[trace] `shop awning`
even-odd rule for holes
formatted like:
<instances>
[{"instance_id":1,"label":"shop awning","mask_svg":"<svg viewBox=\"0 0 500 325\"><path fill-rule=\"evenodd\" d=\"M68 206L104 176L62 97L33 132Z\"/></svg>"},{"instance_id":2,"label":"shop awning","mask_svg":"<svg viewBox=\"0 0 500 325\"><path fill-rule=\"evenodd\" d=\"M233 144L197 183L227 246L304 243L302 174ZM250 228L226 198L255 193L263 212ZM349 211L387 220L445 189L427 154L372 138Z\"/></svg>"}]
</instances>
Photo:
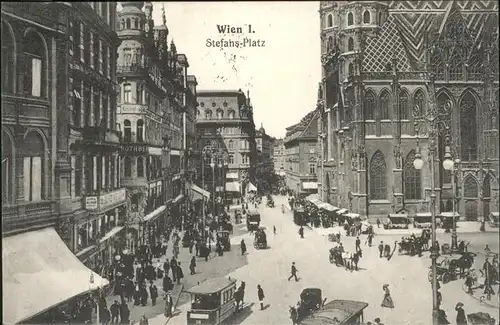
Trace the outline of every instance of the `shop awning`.
<instances>
[{"instance_id":1,"label":"shop awning","mask_svg":"<svg viewBox=\"0 0 500 325\"><path fill-rule=\"evenodd\" d=\"M335 212L338 214L344 214L348 212L348 210L344 208L342 208L337 211Z\"/></svg>"},{"instance_id":2,"label":"shop awning","mask_svg":"<svg viewBox=\"0 0 500 325\"><path fill-rule=\"evenodd\" d=\"M226 191L231 192L240 192L240 186L239 182L229 182L227 183L226 184Z\"/></svg>"},{"instance_id":3,"label":"shop awning","mask_svg":"<svg viewBox=\"0 0 500 325\"><path fill-rule=\"evenodd\" d=\"M230 172L226 174L226 178L229 179L238 179L239 177L237 172Z\"/></svg>"},{"instance_id":4,"label":"shop awning","mask_svg":"<svg viewBox=\"0 0 500 325\"><path fill-rule=\"evenodd\" d=\"M326 202L322 202L322 203L318 205L318 207L328 211L335 211L339 209L330 204Z\"/></svg>"},{"instance_id":5,"label":"shop awning","mask_svg":"<svg viewBox=\"0 0 500 325\"><path fill-rule=\"evenodd\" d=\"M318 183L316 182L303 182L302 185L303 189L317 189L318 187Z\"/></svg>"},{"instance_id":6,"label":"shop awning","mask_svg":"<svg viewBox=\"0 0 500 325\"><path fill-rule=\"evenodd\" d=\"M145 216L143 220L145 222L151 221L157 218L162 212L166 210L166 205L163 205L161 206Z\"/></svg>"},{"instance_id":7,"label":"shop awning","mask_svg":"<svg viewBox=\"0 0 500 325\"><path fill-rule=\"evenodd\" d=\"M249 182L247 186L247 192L257 192L257 187L250 182Z\"/></svg>"},{"instance_id":8,"label":"shop awning","mask_svg":"<svg viewBox=\"0 0 500 325\"><path fill-rule=\"evenodd\" d=\"M15 324L31 318L76 296L106 285L108 281L86 267L68 248L53 228L48 228L24 233L2 239L2 269L3 291L4 297L11 297L3 300L3 324ZM94 283L90 282L92 276Z\"/></svg>"},{"instance_id":9,"label":"shop awning","mask_svg":"<svg viewBox=\"0 0 500 325\"><path fill-rule=\"evenodd\" d=\"M173 201L174 204L178 203L178 202L184 198L184 195L183 194L179 194Z\"/></svg>"},{"instance_id":10,"label":"shop awning","mask_svg":"<svg viewBox=\"0 0 500 325\"><path fill-rule=\"evenodd\" d=\"M306 199L310 202L316 204L318 201L319 203L319 198L318 194L312 194L306 197Z\"/></svg>"},{"instance_id":11,"label":"shop awning","mask_svg":"<svg viewBox=\"0 0 500 325\"><path fill-rule=\"evenodd\" d=\"M457 212L441 212L439 216L441 217L450 218L459 218L460 216L461 215Z\"/></svg>"},{"instance_id":12,"label":"shop awning","mask_svg":"<svg viewBox=\"0 0 500 325\"><path fill-rule=\"evenodd\" d=\"M198 201L204 199L202 198L210 199L210 192L207 191L201 188L194 184L191 184L190 187L189 193L191 201L194 202Z\"/></svg>"}]
</instances>

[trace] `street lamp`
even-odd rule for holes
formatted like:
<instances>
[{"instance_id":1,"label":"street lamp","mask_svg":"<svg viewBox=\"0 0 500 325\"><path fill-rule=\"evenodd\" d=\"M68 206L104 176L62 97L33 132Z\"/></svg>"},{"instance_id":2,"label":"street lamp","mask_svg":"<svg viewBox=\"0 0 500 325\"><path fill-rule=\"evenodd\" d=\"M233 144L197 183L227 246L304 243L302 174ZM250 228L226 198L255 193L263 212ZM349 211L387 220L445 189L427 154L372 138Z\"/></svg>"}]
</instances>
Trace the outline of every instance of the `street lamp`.
<instances>
[{"instance_id":1,"label":"street lamp","mask_svg":"<svg viewBox=\"0 0 500 325\"><path fill-rule=\"evenodd\" d=\"M438 299L436 262L439 255L439 247L436 247L436 199L435 178L436 144L439 139L440 132L447 129L447 118L449 115L451 107L450 103L447 103L441 107L438 107L435 102L434 74L430 73L424 73L423 78L427 77L426 86L429 103L425 112L421 112L418 106L414 107L413 114L415 121L415 129L417 145L414 163L415 169L420 170L423 168L424 162L420 153L418 129L418 121L426 121L428 125L428 136L429 140L428 149L428 162L430 166L431 182L430 206L431 212L432 231L431 236L432 244L430 248L430 256L432 263L432 295L433 305L432 316L434 325L438 325L439 304Z\"/></svg>"},{"instance_id":2,"label":"street lamp","mask_svg":"<svg viewBox=\"0 0 500 325\"><path fill-rule=\"evenodd\" d=\"M446 139L446 143L444 159L443 164L443 168L451 172L452 190L453 194L452 199L453 224L451 238L451 252L458 252L458 244L456 224L456 217L455 213L456 209L455 205L456 195L456 191L455 176L456 170L455 165L458 167L460 163L460 159L453 160L452 158L450 146L449 144L450 140L449 136L447 134Z\"/></svg>"},{"instance_id":3,"label":"street lamp","mask_svg":"<svg viewBox=\"0 0 500 325\"><path fill-rule=\"evenodd\" d=\"M212 214L215 219L215 166L214 159L212 156L210 166L212 169L213 174L212 177Z\"/></svg>"}]
</instances>

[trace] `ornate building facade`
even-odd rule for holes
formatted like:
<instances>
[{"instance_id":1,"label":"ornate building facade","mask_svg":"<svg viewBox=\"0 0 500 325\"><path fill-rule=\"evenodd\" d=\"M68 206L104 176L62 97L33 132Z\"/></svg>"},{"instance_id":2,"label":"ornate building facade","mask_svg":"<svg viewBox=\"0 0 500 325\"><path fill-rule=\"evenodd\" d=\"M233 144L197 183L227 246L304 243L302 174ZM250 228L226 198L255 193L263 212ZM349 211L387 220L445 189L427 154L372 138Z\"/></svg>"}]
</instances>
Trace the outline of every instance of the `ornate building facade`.
<instances>
[{"instance_id":1,"label":"ornate building facade","mask_svg":"<svg viewBox=\"0 0 500 325\"><path fill-rule=\"evenodd\" d=\"M317 120L320 113L316 110L309 113L296 124L286 128L286 134L283 143L285 149L286 177L286 186L292 191L298 194L316 193L318 188L316 169L318 157L319 153L317 149L318 124Z\"/></svg>"},{"instance_id":2,"label":"ornate building facade","mask_svg":"<svg viewBox=\"0 0 500 325\"><path fill-rule=\"evenodd\" d=\"M273 161L275 173L279 175L280 176L285 176L285 164L286 166L285 157L285 147L283 141L283 139L276 139L273 146L274 146L273 151Z\"/></svg>"},{"instance_id":3,"label":"ornate building facade","mask_svg":"<svg viewBox=\"0 0 500 325\"><path fill-rule=\"evenodd\" d=\"M324 144L320 192L323 200L361 215L377 218L404 210L411 214L429 211L430 169L427 160L429 153L429 133L427 119L418 117L426 114L431 108L444 113L438 116L441 127L437 141L437 156L434 175L438 196L437 212L451 211L455 198L461 219L474 220L488 217L489 213L498 209L498 3L493 1L324 1L320 5L323 75L318 94L319 125L323 135L318 138ZM457 186L455 196L452 190L451 173L442 167L446 145L450 148L452 158L460 160L455 178ZM423 170L416 170L412 164L419 144L425 163Z\"/></svg>"},{"instance_id":4,"label":"ornate building facade","mask_svg":"<svg viewBox=\"0 0 500 325\"><path fill-rule=\"evenodd\" d=\"M236 201L243 194L245 186L241 186L242 181L252 178L256 161L255 127L253 117L253 108L248 97L240 90L199 90L197 96L199 106L197 111L196 128L199 138L198 147L201 153L206 148L227 153L227 161L214 161L207 155L199 161L203 164L203 173L200 165L198 181L205 184L205 189L213 193L217 187L225 192L225 202ZM216 171L212 171L209 162L214 162Z\"/></svg>"}]
</instances>

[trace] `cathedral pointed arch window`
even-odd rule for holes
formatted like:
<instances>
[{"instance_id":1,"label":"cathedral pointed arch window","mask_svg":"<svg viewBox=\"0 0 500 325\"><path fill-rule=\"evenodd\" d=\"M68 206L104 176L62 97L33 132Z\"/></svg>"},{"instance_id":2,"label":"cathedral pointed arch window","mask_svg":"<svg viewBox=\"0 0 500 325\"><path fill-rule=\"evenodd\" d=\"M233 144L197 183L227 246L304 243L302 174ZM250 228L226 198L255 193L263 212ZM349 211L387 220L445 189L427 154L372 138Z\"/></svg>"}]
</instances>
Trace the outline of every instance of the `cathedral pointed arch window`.
<instances>
[{"instance_id":1,"label":"cathedral pointed arch window","mask_svg":"<svg viewBox=\"0 0 500 325\"><path fill-rule=\"evenodd\" d=\"M348 51L353 51L354 49L354 41L352 37L349 37L348 42Z\"/></svg>"},{"instance_id":2,"label":"cathedral pointed arch window","mask_svg":"<svg viewBox=\"0 0 500 325\"><path fill-rule=\"evenodd\" d=\"M391 98L389 93L387 90L383 90L380 96L380 101L379 99L380 107L380 120L390 120L389 109Z\"/></svg>"},{"instance_id":3,"label":"cathedral pointed arch window","mask_svg":"<svg viewBox=\"0 0 500 325\"><path fill-rule=\"evenodd\" d=\"M424 112L425 114L426 108L425 97L423 91L420 89L418 89L415 93L413 102L414 104L412 110L415 111L415 112L417 116L421 116Z\"/></svg>"},{"instance_id":4,"label":"cathedral pointed arch window","mask_svg":"<svg viewBox=\"0 0 500 325\"><path fill-rule=\"evenodd\" d=\"M333 27L333 15L331 14L330 13L327 17L327 27Z\"/></svg>"},{"instance_id":5,"label":"cathedral pointed arch window","mask_svg":"<svg viewBox=\"0 0 500 325\"><path fill-rule=\"evenodd\" d=\"M475 177L468 175L464 181L464 198L474 199L478 197L479 195L478 184L475 178L473 178Z\"/></svg>"},{"instance_id":6,"label":"cathedral pointed arch window","mask_svg":"<svg viewBox=\"0 0 500 325\"><path fill-rule=\"evenodd\" d=\"M403 120L408 120L410 116L409 98L408 93L405 89L402 89L399 94L399 109L400 119Z\"/></svg>"},{"instance_id":7,"label":"cathedral pointed arch window","mask_svg":"<svg viewBox=\"0 0 500 325\"><path fill-rule=\"evenodd\" d=\"M367 10L366 10L363 15L363 23L365 24L369 24L371 19L370 14L371 13Z\"/></svg>"},{"instance_id":8,"label":"cathedral pointed arch window","mask_svg":"<svg viewBox=\"0 0 500 325\"><path fill-rule=\"evenodd\" d=\"M460 128L461 148L460 148L462 160L467 161L475 161L477 158L477 149L478 145L477 136L477 113L476 100L470 92L467 92L460 101Z\"/></svg>"},{"instance_id":9,"label":"cathedral pointed arch window","mask_svg":"<svg viewBox=\"0 0 500 325\"><path fill-rule=\"evenodd\" d=\"M331 36L329 36L327 42L327 50L328 52L332 50L333 48L333 37Z\"/></svg>"},{"instance_id":10,"label":"cathedral pointed arch window","mask_svg":"<svg viewBox=\"0 0 500 325\"><path fill-rule=\"evenodd\" d=\"M350 26L354 24L354 20L353 13L351 12L348 13L347 22L347 26Z\"/></svg>"},{"instance_id":11,"label":"cathedral pointed arch window","mask_svg":"<svg viewBox=\"0 0 500 325\"><path fill-rule=\"evenodd\" d=\"M348 74L349 76L353 76L354 74L354 67L352 63L349 63L348 68Z\"/></svg>"},{"instance_id":12,"label":"cathedral pointed arch window","mask_svg":"<svg viewBox=\"0 0 500 325\"><path fill-rule=\"evenodd\" d=\"M404 195L405 199L412 200L420 200L422 197L421 172L420 170L416 170L413 163L415 159L415 152L412 150L407 156L404 165L404 190L405 188Z\"/></svg>"},{"instance_id":13,"label":"cathedral pointed arch window","mask_svg":"<svg viewBox=\"0 0 500 325\"><path fill-rule=\"evenodd\" d=\"M370 177L369 181L370 185L370 200L382 200L387 199L387 194L386 171L387 167L386 166L385 158L381 151L377 150L374 154L370 162Z\"/></svg>"},{"instance_id":14,"label":"cathedral pointed arch window","mask_svg":"<svg viewBox=\"0 0 500 325\"><path fill-rule=\"evenodd\" d=\"M375 99L375 95L372 91L368 90L365 94L363 110L364 116L364 120L375 120L374 115L376 104Z\"/></svg>"}]
</instances>

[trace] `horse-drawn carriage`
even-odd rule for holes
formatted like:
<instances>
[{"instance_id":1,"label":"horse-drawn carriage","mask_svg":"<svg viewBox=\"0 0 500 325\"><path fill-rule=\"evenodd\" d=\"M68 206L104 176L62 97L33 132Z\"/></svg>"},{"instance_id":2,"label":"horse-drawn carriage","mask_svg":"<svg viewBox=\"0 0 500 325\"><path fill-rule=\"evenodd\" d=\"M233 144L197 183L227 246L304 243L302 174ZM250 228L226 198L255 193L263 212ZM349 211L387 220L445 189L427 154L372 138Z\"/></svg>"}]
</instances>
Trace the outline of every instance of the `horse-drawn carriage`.
<instances>
[{"instance_id":1,"label":"horse-drawn carriage","mask_svg":"<svg viewBox=\"0 0 500 325\"><path fill-rule=\"evenodd\" d=\"M495 323L495 318L491 317L490 314L482 312L476 312L478 313L468 314L467 316L468 322L473 325L494 325Z\"/></svg>"},{"instance_id":2,"label":"horse-drawn carriage","mask_svg":"<svg viewBox=\"0 0 500 325\"><path fill-rule=\"evenodd\" d=\"M267 237L265 232L263 228L259 228L255 233L254 244L254 248L259 249L266 249L267 247Z\"/></svg>"},{"instance_id":3,"label":"horse-drawn carriage","mask_svg":"<svg viewBox=\"0 0 500 325\"><path fill-rule=\"evenodd\" d=\"M408 229L408 216L405 214L389 214L387 219L385 223L384 224L384 229Z\"/></svg>"},{"instance_id":4,"label":"horse-drawn carriage","mask_svg":"<svg viewBox=\"0 0 500 325\"><path fill-rule=\"evenodd\" d=\"M436 262L437 265L436 270L437 280L443 282L443 284L456 279L464 277L467 273L465 271L469 272L474 263L474 258L477 254L470 252L463 252L459 258L455 259L448 256L439 256ZM432 281L433 271L431 266L428 274L428 278L430 282Z\"/></svg>"},{"instance_id":5,"label":"horse-drawn carriage","mask_svg":"<svg viewBox=\"0 0 500 325\"><path fill-rule=\"evenodd\" d=\"M402 237L401 241L398 242L398 253L401 255L408 255L412 256L419 255L419 257L422 253L424 248L424 240L423 236L417 237L413 236L409 236L411 237Z\"/></svg>"},{"instance_id":6,"label":"horse-drawn carriage","mask_svg":"<svg viewBox=\"0 0 500 325\"><path fill-rule=\"evenodd\" d=\"M441 227L449 231L453 228L454 222L455 224L460 215L456 212L443 212L440 214L441 226Z\"/></svg>"}]
</instances>

